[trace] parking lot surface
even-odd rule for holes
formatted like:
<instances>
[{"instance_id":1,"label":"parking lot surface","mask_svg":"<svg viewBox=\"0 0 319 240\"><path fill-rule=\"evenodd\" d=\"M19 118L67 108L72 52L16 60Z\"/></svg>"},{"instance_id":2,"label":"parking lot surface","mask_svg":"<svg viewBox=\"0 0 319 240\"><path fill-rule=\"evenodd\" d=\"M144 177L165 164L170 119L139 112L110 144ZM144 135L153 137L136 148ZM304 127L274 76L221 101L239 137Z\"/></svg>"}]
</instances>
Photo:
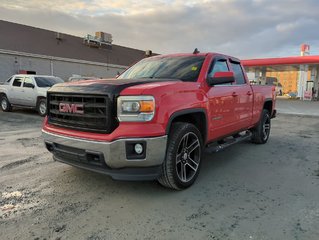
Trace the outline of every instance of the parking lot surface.
<instances>
[{"instance_id":1,"label":"parking lot surface","mask_svg":"<svg viewBox=\"0 0 319 240\"><path fill-rule=\"evenodd\" d=\"M277 111L282 114L294 115L298 116L302 116L319 117L319 101L303 101L291 99L277 98L276 105Z\"/></svg>"},{"instance_id":2,"label":"parking lot surface","mask_svg":"<svg viewBox=\"0 0 319 240\"><path fill-rule=\"evenodd\" d=\"M205 153L201 172L195 184L189 189L182 191L174 191L163 188L157 182L126 182L114 181L106 176L79 169L53 161L51 155L44 147L40 133L42 118L32 111L18 111L11 113L0 112L0 239L224 239L319 239L319 118L296 116L279 115L272 123L272 130L269 142L264 145L256 145L246 142L235 145L218 153Z\"/></svg>"}]
</instances>

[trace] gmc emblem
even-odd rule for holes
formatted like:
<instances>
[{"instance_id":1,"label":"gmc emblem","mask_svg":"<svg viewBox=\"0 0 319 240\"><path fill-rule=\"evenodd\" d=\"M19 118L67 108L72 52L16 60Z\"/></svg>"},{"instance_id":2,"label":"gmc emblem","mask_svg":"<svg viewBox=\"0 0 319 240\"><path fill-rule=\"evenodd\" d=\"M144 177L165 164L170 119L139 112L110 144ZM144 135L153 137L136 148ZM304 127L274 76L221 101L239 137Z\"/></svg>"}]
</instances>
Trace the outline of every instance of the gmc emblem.
<instances>
[{"instance_id":1,"label":"gmc emblem","mask_svg":"<svg viewBox=\"0 0 319 240\"><path fill-rule=\"evenodd\" d=\"M64 113L71 113L84 114L84 107L83 109L84 105L82 104L74 104L62 103L63 102L59 103L59 112Z\"/></svg>"}]
</instances>

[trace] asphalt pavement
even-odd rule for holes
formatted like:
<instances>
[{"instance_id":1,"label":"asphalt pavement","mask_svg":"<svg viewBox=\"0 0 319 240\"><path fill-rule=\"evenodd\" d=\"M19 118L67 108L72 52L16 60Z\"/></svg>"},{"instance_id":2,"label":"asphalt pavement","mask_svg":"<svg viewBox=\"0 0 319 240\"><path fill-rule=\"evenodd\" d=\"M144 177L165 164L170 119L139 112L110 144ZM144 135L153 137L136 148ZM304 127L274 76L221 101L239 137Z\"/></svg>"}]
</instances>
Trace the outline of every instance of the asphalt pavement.
<instances>
[{"instance_id":1,"label":"asphalt pavement","mask_svg":"<svg viewBox=\"0 0 319 240\"><path fill-rule=\"evenodd\" d=\"M50 153L45 149L41 135L42 118L30 110L8 113L0 112L0 239L36 239L40 240L49 239L59 240L70 239L139 239L167 239L262 240L317 240L319 235L319 118L315 117L296 116L294 111L283 114L282 109L296 108L300 111L310 104L279 100L277 104L279 112L278 117L273 120L269 143L262 145L251 144L248 140L217 153L205 152L200 174L195 184L189 189L182 191L173 191L162 187L156 182L126 182L114 181L106 176L79 169L53 161ZM316 103L311 103L311 113L316 112Z\"/></svg>"},{"instance_id":2,"label":"asphalt pavement","mask_svg":"<svg viewBox=\"0 0 319 240\"><path fill-rule=\"evenodd\" d=\"M276 104L276 108L279 114L293 115L298 116L308 116L319 117L319 101L306 101L298 100L283 98L277 98Z\"/></svg>"}]
</instances>

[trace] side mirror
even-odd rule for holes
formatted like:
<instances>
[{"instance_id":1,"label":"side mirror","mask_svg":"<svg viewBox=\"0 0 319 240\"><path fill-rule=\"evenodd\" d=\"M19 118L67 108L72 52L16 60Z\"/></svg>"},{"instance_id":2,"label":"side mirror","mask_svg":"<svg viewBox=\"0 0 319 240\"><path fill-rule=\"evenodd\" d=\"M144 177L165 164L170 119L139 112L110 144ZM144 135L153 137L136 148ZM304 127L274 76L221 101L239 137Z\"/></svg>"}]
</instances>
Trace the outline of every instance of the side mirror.
<instances>
[{"instance_id":1,"label":"side mirror","mask_svg":"<svg viewBox=\"0 0 319 240\"><path fill-rule=\"evenodd\" d=\"M233 72L229 72L230 71L226 72L217 72L211 77L210 75L207 80L208 81L208 85L211 86L222 84L230 83L235 82L235 80Z\"/></svg>"}]
</instances>

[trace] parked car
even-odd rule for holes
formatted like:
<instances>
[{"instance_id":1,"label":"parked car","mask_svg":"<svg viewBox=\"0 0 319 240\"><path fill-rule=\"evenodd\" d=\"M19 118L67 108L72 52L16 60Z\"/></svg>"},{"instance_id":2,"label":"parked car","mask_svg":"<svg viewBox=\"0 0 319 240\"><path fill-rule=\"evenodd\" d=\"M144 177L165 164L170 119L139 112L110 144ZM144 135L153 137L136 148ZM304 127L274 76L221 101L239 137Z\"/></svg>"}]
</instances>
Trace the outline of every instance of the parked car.
<instances>
[{"instance_id":1,"label":"parked car","mask_svg":"<svg viewBox=\"0 0 319 240\"><path fill-rule=\"evenodd\" d=\"M11 77L0 86L0 102L2 110L6 112L11 111L13 107L32 108L36 109L41 116L45 116L47 111L46 103L47 90L55 84L65 82L60 78L52 76L38 75L30 75L18 74Z\"/></svg>"},{"instance_id":2,"label":"parked car","mask_svg":"<svg viewBox=\"0 0 319 240\"><path fill-rule=\"evenodd\" d=\"M268 141L271 127L271 118L275 117L275 86L250 85L241 63L237 58L215 53L194 53L192 54L162 55L144 59L129 68L116 79L100 80L85 82L57 84L48 91L48 114L44 121L42 132L47 149L52 153L55 160L78 167L109 175L114 179L127 180L158 180L163 186L179 190L191 186L199 174L204 147L209 147L214 151L218 151L235 143L248 139L257 144L263 144Z\"/></svg>"}]
</instances>

